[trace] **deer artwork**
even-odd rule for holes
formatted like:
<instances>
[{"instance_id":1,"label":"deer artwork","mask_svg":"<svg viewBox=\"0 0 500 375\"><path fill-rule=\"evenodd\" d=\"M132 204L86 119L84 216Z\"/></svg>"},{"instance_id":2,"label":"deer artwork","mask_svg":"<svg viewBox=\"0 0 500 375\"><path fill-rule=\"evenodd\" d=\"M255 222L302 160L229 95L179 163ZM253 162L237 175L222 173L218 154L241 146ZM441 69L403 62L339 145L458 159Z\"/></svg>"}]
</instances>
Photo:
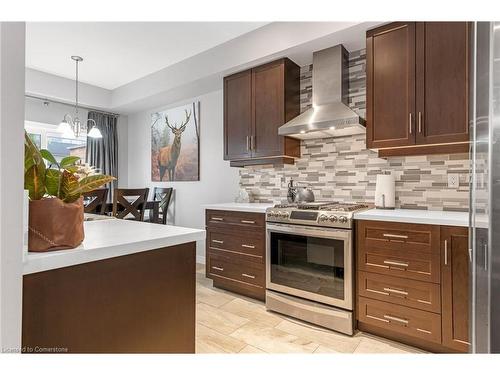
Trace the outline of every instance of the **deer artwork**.
<instances>
[{"instance_id":1,"label":"deer artwork","mask_svg":"<svg viewBox=\"0 0 500 375\"><path fill-rule=\"evenodd\" d=\"M173 182L175 175L175 171L178 159L180 154L181 148L181 136L190 120L191 112L185 111L185 121L183 121L179 127L176 123L173 127L170 124L167 116L165 116L165 120L166 124L171 131L174 135L174 139L171 145L164 147L159 150L158 159L158 163L160 175L160 181L162 181L164 176L165 172L168 171L168 180Z\"/></svg>"}]
</instances>

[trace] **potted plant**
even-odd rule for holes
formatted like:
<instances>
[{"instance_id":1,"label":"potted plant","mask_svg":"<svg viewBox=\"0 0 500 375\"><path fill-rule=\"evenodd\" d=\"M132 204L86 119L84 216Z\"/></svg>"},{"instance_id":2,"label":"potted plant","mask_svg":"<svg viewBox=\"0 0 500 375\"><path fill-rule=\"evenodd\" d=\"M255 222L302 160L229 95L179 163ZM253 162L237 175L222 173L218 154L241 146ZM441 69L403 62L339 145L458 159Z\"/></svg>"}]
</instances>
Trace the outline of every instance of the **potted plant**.
<instances>
[{"instance_id":1,"label":"potted plant","mask_svg":"<svg viewBox=\"0 0 500 375\"><path fill-rule=\"evenodd\" d=\"M72 248L78 247L84 239L84 229L83 225L84 211L82 194L95 189L115 179L114 177L95 173L95 169L80 163L80 158L76 156L66 156L59 163L47 149L39 150L25 131L24 188L29 191L28 250L40 252Z\"/></svg>"}]
</instances>

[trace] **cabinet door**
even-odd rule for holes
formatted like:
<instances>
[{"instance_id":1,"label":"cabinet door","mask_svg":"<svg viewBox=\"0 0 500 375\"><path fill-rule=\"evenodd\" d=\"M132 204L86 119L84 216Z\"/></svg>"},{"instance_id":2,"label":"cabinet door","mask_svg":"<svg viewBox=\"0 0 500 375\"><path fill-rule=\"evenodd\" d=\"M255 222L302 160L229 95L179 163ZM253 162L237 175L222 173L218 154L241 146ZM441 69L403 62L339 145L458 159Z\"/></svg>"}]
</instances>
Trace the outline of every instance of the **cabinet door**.
<instances>
[{"instance_id":1,"label":"cabinet door","mask_svg":"<svg viewBox=\"0 0 500 375\"><path fill-rule=\"evenodd\" d=\"M415 23L403 23L397 22L368 32L366 45L367 51L367 148L381 148L413 145L415 141L414 121L415 117Z\"/></svg>"},{"instance_id":2,"label":"cabinet door","mask_svg":"<svg viewBox=\"0 0 500 375\"><path fill-rule=\"evenodd\" d=\"M469 280L468 229L460 227L441 227L442 259L441 265L442 269L441 274L442 280L441 284L442 288L442 345L462 352L467 352L470 346L469 339Z\"/></svg>"},{"instance_id":3,"label":"cabinet door","mask_svg":"<svg viewBox=\"0 0 500 375\"><path fill-rule=\"evenodd\" d=\"M252 157L262 157L283 155L283 137L277 135L279 127L284 124L284 65L282 60L277 61L252 69L253 111L253 124Z\"/></svg>"},{"instance_id":4,"label":"cabinet door","mask_svg":"<svg viewBox=\"0 0 500 375\"><path fill-rule=\"evenodd\" d=\"M470 49L469 44L469 22L419 22L416 26L416 54L417 62L416 66L417 88L417 124L416 128L417 144L427 144L465 142L469 140L468 130L469 64Z\"/></svg>"},{"instance_id":5,"label":"cabinet door","mask_svg":"<svg viewBox=\"0 0 500 375\"><path fill-rule=\"evenodd\" d=\"M224 79L224 159L228 160L246 158L251 156L250 145L250 139L252 123L252 91L251 86L252 82L251 75L251 69L225 78Z\"/></svg>"}]
</instances>

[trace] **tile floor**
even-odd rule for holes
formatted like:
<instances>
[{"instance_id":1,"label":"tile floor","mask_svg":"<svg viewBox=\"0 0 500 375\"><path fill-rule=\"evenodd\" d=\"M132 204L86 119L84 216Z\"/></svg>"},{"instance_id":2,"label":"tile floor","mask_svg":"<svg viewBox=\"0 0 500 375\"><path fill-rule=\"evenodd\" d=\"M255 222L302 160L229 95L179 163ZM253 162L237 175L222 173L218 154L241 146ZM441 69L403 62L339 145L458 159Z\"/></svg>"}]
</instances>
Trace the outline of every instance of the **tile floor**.
<instances>
[{"instance_id":1,"label":"tile floor","mask_svg":"<svg viewBox=\"0 0 500 375\"><path fill-rule=\"evenodd\" d=\"M205 266L199 263L197 270L196 353L401 353L424 353L419 350L411 347L359 332L352 337L337 333L278 314L266 311L264 303L213 287L210 279L205 278Z\"/></svg>"}]
</instances>

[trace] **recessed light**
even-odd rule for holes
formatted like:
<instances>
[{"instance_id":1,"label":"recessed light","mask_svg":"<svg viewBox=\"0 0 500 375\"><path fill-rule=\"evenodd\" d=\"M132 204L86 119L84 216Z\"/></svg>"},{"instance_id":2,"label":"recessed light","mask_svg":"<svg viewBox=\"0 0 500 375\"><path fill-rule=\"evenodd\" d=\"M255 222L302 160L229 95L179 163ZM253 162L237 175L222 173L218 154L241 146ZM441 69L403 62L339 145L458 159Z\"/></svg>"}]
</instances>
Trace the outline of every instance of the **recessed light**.
<instances>
[{"instance_id":1,"label":"recessed light","mask_svg":"<svg viewBox=\"0 0 500 375\"><path fill-rule=\"evenodd\" d=\"M306 132L303 130L301 130L300 133L303 134Z\"/></svg>"},{"instance_id":2,"label":"recessed light","mask_svg":"<svg viewBox=\"0 0 500 375\"><path fill-rule=\"evenodd\" d=\"M332 126L328 129L333 130L337 129L334 127L336 126Z\"/></svg>"}]
</instances>

